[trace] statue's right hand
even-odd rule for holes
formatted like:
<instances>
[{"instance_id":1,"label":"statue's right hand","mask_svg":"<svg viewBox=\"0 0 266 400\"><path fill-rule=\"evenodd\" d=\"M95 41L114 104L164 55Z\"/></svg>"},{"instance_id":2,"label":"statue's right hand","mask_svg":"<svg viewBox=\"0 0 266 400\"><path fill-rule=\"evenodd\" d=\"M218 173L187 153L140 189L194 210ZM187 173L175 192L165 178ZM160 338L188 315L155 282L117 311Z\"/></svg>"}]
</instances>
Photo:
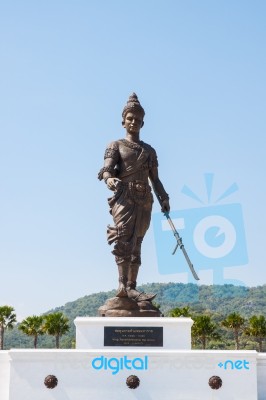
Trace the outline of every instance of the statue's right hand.
<instances>
[{"instance_id":1,"label":"statue's right hand","mask_svg":"<svg viewBox=\"0 0 266 400\"><path fill-rule=\"evenodd\" d=\"M117 178L108 178L106 181L107 186L110 190L115 191L117 188L117 186L121 180Z\"/></svg>"}]
</instances>

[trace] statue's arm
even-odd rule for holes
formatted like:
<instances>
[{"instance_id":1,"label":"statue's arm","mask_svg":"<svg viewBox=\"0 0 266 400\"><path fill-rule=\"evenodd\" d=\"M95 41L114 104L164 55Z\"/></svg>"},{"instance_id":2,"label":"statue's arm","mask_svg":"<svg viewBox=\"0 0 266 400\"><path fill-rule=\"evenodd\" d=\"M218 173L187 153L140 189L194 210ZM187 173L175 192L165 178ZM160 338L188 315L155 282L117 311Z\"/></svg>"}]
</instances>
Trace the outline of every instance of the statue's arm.
<instances>
[{"instance_id":1,"label":"statue's arm","mask_svg":"<svg viewBox=\"0 0 266 400\"><path fill-rule=\"evenodd\" d=\"M163 185L159 178L157 165L154 165L150 170L149 175L149 179L156 195L157 196L161 206L162 210L162 212L170 212L169 196L165 190Z\"/></svg>"},{"instance_id":2,"label":"statue's arm","mask_svg":"<svg viewBox=\"0 0 266 400\"><path fill-rule=\"evenodd\" d=\"M112 142L107 148L105 152L104 159L104 164L103 168L99 171L98 178L100 180L104 180L110 190L115 190L117 181L119 181L120 180L116 178L116 167L119 160L120 155L119 154L119 148L117 142Z\"/></svg>"}]
</instances>

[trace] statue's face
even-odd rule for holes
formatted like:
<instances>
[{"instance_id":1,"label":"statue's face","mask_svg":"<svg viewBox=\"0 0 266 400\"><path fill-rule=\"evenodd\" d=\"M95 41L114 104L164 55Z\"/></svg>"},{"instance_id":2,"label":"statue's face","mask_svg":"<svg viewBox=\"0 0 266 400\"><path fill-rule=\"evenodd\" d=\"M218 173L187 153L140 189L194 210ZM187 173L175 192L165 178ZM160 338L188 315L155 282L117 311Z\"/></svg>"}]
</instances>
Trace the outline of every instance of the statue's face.
<instances>
[{"instance_id":1,"label":"statue's face","mask_svg":"<svg viewBox=\"0 0 266 400\"><path fill-rule=\"evenodd\" d=\"M126 114L124 122L124 124L123 124L127 132L130 133L134 134L135 133L139 133L140 130L143 125L143 115L140 111L134 110L135 111L130 111Z\"/></svg>"}]
</instances>

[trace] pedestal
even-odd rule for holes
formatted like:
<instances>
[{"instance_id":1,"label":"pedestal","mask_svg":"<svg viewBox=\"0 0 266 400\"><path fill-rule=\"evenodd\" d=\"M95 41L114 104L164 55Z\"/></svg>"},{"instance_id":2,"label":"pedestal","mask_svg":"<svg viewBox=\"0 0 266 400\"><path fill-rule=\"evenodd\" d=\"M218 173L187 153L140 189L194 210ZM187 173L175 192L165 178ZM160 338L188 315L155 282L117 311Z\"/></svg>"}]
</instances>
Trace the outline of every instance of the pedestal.
<instances>
[{"instance_id":1,"label":"pedestal","mask_svg":"<svg viewBox=\"0 0 266 400\"><path fill-rule=\"evenodd\" d=\"M119 400L123 399L142 400L208 400L265 400L266 388L266 355L251 351L228 351L192 350L190 345L192 320L188 318L75 318L76 330L77 350L14 349L0 354L0 400L87 400L92 398L96 400Z\"/></svg>"},{"instance_id":2,"label":"pedestal","mask_svg":"<svg viewBox=\"0 0 266 400\"><path fill-rule=\"evenodd\" d=\"M140 318L147 317L162 317L161 311L149 301L141 301L137 302L127 297L112 297L114 298L107 299L104 305L101 306L98 311L98 315L102 317L142 317Z\"/></svg>"},{"instance_id":3,"label":"pedestal","mask_svg":"<svg viewBox=\"0 0 266 400\"><path fill-rule=\"evenodd\" d=\"M119 348L127 350L128 348L136 349L141 347L146 349L150 348L187 350L191 350L191 329L193 322L191 318L125 318L121 317L117 318L102 318L80 317L75 319L76 333L76 349L96 349ZM162 340L160 343L156 340L156 336L161 336ZM108 339L108 335L113 337Z\"/></svg>"}]
</instances>

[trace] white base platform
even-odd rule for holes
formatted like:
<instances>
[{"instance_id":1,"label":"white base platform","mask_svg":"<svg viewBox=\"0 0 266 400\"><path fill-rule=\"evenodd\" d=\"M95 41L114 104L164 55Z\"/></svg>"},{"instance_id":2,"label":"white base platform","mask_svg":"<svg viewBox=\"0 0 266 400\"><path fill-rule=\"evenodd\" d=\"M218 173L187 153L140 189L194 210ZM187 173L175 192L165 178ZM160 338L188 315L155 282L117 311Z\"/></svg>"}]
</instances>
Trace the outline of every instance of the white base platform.
<instances>
[{"instance_id":1,"label":"white base platform","mask_svg":"<svg viewBox=\"0 0 266 400\"><path fill-rule=\"evenodd\" d=\"M154 400L230 400L266 400L266 353L259 354L255 351L203 351L193 350L189 348L181 349L177 346L188 347L188 337L182 341L182 328L192 323L189 319L165 318L129 319L99 318L77 318L75 322L77 327L77 350L55 350L13 349L9 351L0 352L0 400L86 400L90 399L101 400L119 400L123 399ZM163 346L158 348L144 347L129 347L117 346L105 348L103 344L103 331L104 326L121 327L140 326L144 327L161 326L157 324L162 324L165 339ZM44 384L44 380L47 375L56 375L59 384L53 389L48 389ZM140 380L140 385L135 389L130 389L126 384L126 379L131 375L136 375ZM219 376L222 380L222 387L217 390L212 389L208 383L211 376Z\"/></svg>"},{"instance_id":2,"label":"white base platform","mask_svg":"<svg viewBox=\"0 0 266 400\"><path fill-rule=\"evenodd\" d=\"M113 327L130 329L130 327L137 327L150 329L155 328L163 328L163 344L162 348L167 349L171 349L186 350L191 349L191 328L193 324L193 320L190 318L141 318L128 318L124 317L120 318L111 318L97 317L93 318L87 317L77 317L74 322L76 327L76 349L98 349L107 348L104 345L104 327ZM150 348L146 342L145 349ZM121 348L125 349L125 346L115 346ZM127 346L127 348L132 348L136 349L136 347Z\"/></svg>"}]
</instances>

